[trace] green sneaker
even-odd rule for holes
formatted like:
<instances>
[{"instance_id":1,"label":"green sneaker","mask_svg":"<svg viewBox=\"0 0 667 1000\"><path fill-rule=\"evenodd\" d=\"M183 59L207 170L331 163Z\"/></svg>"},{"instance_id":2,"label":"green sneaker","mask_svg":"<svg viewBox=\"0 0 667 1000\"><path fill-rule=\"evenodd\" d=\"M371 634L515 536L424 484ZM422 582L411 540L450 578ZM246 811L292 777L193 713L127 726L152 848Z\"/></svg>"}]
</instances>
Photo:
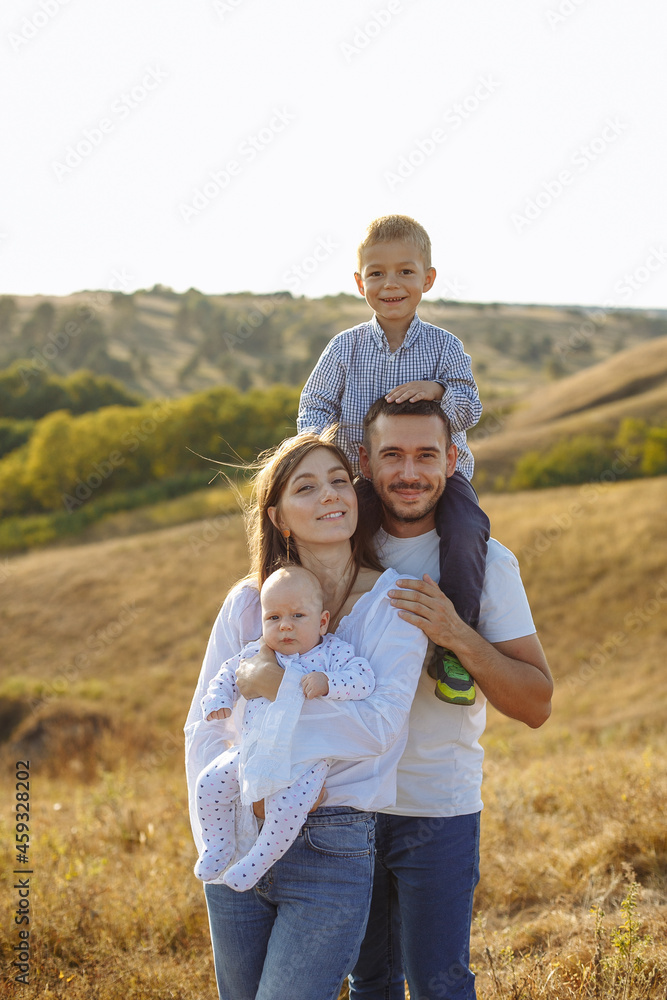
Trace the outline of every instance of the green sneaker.
<instances>
[{"instance_id":1,"label":"green sneaker","mask_svg":"<svg viewBox=\"0 0 667 1000\"><path fill-rule=\"evenodd\" d=\"M437 680L435 688L435 696L446 703L468 706L474 704L476 696L474 681L452 651L438 648L437 653Z\"/></svg>"}]
</instances>

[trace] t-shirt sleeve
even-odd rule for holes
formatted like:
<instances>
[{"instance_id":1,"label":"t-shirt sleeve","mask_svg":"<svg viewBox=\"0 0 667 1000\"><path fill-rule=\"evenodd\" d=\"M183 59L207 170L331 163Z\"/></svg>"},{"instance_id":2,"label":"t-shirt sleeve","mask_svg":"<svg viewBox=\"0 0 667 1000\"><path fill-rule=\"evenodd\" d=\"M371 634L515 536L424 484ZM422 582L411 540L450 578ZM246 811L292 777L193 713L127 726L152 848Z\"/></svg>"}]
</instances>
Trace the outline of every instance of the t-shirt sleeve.
<instances>
[{"instance_id":1,"label":"t-shirt sleeve","mask_svg":"<svg viewBox=\"0 0 667 1000\"><path fill-rule=\"evenodd\" d=\"M493 643L511 640L535 633L535 628L516 557L509 550L492 540L489 547L484 585L480 605L479 633L489 642Z\"/></svg>"}]
</instances>

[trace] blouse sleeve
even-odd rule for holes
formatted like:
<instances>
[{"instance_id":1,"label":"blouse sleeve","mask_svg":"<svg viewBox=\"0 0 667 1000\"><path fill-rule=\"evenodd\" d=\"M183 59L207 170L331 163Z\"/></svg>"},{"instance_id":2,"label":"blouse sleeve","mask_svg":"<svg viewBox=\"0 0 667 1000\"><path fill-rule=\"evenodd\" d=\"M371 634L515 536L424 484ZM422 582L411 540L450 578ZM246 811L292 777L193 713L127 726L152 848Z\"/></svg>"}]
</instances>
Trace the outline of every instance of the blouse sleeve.
<instances>
[{"instance_id":1,"label":"blouse sleeve","mask_svg":"<svg viewBox=\"0 0 667 1000\"><path fill-rule=\"evenodd\" d=\"M185 758L191 821L196 841L199 834L199 823L194 792L197 776L212 760L230 746L240 742L240 721L245 702L241 697L232 715L228 719L205 721L202 712L202 700L206 694L211 681L218 672L220 665L239 652L249 640L257 638L261 631L258 591L250 585L241 585L234 588L227 597L213 627L208 643L198 681L185 725Z\"/></svg>"}]
</instances>

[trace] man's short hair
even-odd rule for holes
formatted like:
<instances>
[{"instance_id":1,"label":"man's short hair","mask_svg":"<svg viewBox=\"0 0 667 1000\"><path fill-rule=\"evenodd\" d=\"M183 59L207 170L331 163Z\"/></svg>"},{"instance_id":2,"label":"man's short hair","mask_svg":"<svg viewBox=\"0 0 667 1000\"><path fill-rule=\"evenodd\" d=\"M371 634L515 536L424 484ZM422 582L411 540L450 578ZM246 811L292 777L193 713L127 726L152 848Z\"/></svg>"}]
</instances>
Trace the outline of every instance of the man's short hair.
<instances>
[{"instance_id":1,"label":"man's short hair","mask_svg":"<svg viewBox=\"0 0 667 1000\"><path fill-rule=\"evenodd\" d=\"M423 258L425 269L431 268L431 242L429 236L424 227L411 217L403 215L387 215L374 220L369 224L364 237L357 250L357 269L360 274L362 270L363 256L366 249L376 244L398 240L415 244Z\"/></svg>"},{"instance_id":2,"label":"man's short hair","mask_svg":"<svg viewBox=\"0 0 667 1000\"><path fill-rule=\"evenodd\" d=\"M365 448L369 451L370 434L374 423L380 415L395 416L435 416L443 422L448 448L452 441L451 424L449 417L444 413L439 402L435 400L422 400L415 402L389 403L384 396L376 400L368 410L364 418L363 427L363 441Z\"/></svg>"}]
</instances>

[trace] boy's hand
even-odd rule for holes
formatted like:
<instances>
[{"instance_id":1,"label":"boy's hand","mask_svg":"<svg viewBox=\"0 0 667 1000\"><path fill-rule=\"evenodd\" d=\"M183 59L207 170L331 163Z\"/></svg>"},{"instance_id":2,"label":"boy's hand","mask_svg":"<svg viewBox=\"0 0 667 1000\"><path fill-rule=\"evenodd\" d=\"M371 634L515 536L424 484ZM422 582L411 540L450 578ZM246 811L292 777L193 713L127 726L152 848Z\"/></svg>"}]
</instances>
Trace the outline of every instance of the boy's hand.
<instances>
[{"instance_id":1,"label":"boy's hand","mask_svg":"<svg viewBox=\"0 0 667 1000\"><path fill-rule=\"evenodd\" d=\"M226 718L231 715L231 710L227 708L222 708L222 709L211 712L207 717L206 721L217 720Z\"/></svg>"},{"instance_id":2,"label":"boy's hand","mask_svg":"<svg viewBox=\"0 0 667 1000\"><path fill-rule=\"evenodd\" d=\"M304 694L307 699L310 699L328 694L329 690L329 682L326 674L322 672L311 672L302 678L301 682Z\"/></svg>"},{"instance_id":3,"label":"boy's hand","mask_svg":"<svg viewBox=\"0 0 667 1000\"><path fill-rule=\"evenodd\" d=\"M444 393L444 387L438 383L433 381L418 380L405 383L398 386L385 396L386 400L391 403L414 402L424 399L440 401L443 397Z\"/></svg>"}]
</instances>

